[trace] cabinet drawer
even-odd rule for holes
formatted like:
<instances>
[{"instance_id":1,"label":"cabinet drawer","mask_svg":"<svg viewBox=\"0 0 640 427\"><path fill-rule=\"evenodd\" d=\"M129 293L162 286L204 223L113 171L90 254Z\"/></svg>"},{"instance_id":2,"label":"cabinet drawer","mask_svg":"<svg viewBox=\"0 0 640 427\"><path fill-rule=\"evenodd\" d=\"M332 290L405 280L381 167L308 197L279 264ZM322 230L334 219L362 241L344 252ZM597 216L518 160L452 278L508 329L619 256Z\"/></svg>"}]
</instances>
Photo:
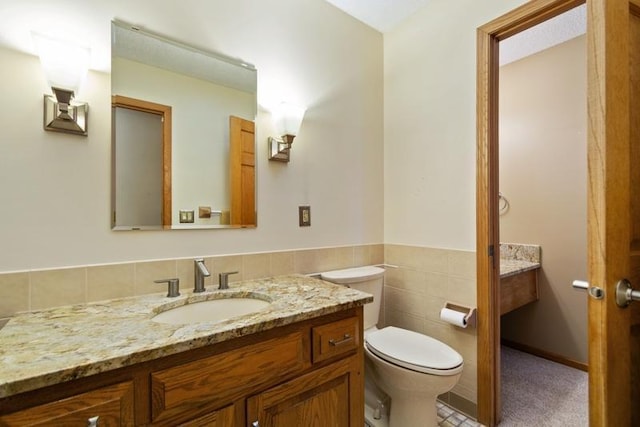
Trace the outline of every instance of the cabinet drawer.
<instances>
[{"instance_id":1,"label":"cabinet drawer","mask_svg":"<svg viewBox=\"0 0 640 427\"><path fill-rule=\"evenodd\" d=\"M347 352L353 351L360 345L361 339L359 331L359 321L357 317L353 317L312 328L312 344L313 342L312 352L313 362L316 363Z\"/></svg>"},{"instance_id":2,"label":"cabinet drawer","mask_svg":"<svg viewBox=\"0 0 640 427\"><path fill-rule=\"evenodd\" d=\"M191 362L175 367L156 372L151 374L151 405L153 422L163 425L174 425L183 421L185 416L193 417L198 414L204 414L228 404L250 390L301 370L309 366L309 356L305 349L303 333L298 331L288 335L250 345L228 352Z\"/></svg>"},{"instance_id":3,"label":"cabinet drawer","mask_svg":"<svg viewBox=\"0 0 640 427\"><path fill-rule=\"evenodd\" d=\"M134 399L132 382L125 382L116 385L105 387L53 402L37 406L0 417L0 426L85 426L90 425L89 420L96 417L97 426L123 426L134 425Z\"/></svg>"}]
</instances>

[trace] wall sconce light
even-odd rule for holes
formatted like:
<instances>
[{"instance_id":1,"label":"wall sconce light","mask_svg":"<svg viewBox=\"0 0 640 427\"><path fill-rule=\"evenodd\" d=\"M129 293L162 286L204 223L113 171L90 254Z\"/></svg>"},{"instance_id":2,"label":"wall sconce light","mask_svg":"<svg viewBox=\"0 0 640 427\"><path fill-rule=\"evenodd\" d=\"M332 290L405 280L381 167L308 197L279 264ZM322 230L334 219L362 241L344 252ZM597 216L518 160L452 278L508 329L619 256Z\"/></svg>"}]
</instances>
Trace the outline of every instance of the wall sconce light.
<instances>
[{"instance_id":1,"label":"wall sconce light","mask_svg":"<svg viewBox=\"0 0 640 427\"><path fill-rule=\"evenodd\" d=\"M44 101L43 126L45 130L83 135L87 136L88 114L88 103L76 102L73 98L83 82L89 68L90 54L90 49L73 45L43 36L36 33L32 33L38 54L49 85L55 95L44 94Z\"/></svg>"},{"instance_id":2,"label":"wall sconce light","mask_svg":"<svg viewBox=\"0 0 640 427\"><path fill-rule=\"evenodd\" d=\"M289 162L290 158L290 151L294 138L298 134L306 109L283 102L276 108L272 112L275 128L280 138L268 137L269 149L269 160L285 162Z\"/></svg>"}]
</instances>

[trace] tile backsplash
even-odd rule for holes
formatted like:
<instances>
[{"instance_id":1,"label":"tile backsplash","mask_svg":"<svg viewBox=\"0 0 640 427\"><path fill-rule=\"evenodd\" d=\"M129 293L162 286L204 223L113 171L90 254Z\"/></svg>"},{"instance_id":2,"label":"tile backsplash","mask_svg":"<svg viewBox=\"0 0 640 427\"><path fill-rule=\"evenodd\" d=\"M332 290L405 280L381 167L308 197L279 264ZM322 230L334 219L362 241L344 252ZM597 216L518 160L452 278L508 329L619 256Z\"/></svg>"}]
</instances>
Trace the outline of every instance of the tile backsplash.
<instances>
[{"instance_id":1,"label":"tile backsplash","mask_svg":"<svg viewBox=\"0 0 640 427\"><path fill-rule=\"evenodd\" d=\"M154 280L178 277L183 290L192 289L194 281L194 258L176 259L87 266L5 273L0 273L0 319L8 317L19 311L35 310L65 305L160 292L167 286L154 283ZM206 286L217 285L219 272L239 271L230 277L230 282L294 273L305 274L354 266L384 263L384 248L382 244L378 244L250 254L205 257L205 264L212 275L204 280Z\"/></svg>"}]
</instances>

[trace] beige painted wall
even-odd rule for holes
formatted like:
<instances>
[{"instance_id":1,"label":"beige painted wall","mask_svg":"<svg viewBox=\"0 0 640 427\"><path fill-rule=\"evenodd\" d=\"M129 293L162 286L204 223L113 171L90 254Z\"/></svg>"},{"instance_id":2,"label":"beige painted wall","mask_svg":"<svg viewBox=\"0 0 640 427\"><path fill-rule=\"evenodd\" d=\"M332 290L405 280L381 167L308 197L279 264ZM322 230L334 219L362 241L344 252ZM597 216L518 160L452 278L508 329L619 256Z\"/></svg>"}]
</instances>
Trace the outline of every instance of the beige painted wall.
<instances>
[{"instance_id":1,"label":"beige painted wall","mask_svg":"<svg viewBox=\"0 0 640 427\"><path fill-rule=\"evenodd\" d=\"M510 210L500 218L500 241L537 244L542 246L542 268L539 275L539 300L502 317L502 337L575 360L587 362L587 293L572 290L571 283L574 279L587 280L586 240L586 192L587 184L586 139L586 37L582 36L500 68L500 190L510 203Z\"/></svg>"},{"instance_id":2,"label":"beige painted wall","mask_svg":"<svg viewBox=\"0 0 640 427\"><path fill-rule=\"evenodd\" d=\"M457 350L465 358L465 371L453 393L472 403L477 402L476 328L462 329L440 322L438 314L445 300L476 306L475 252L476 54L476 28L522 4L525 0L431 0L412 17L384 37L384 224L385 262L399 265L399 269L389 271L385 288L385 317L387 324L402 326L434 336ZM455 406L473 414L473 405L462 407L452 401Z\"/></svg>"},{"instance_id":3,"label":"beige painted wall","mask_svg":"<svg viewBox=\"0 0 640 427\"><path fill-rule=\"evenodd\" d=\"M384 225L385 243L401 244L475 251L475 240L476 66L476 28L526 2L523 0L431 0L404 24L384 36L384 166L385 206Z\"/></svg>"},{"instance_id":4,"label":"beige painted wall","mask_svg":"<svg viewBox=\"0 0 640 427\"><path fill-rule=\"evenodd\" d=\"M4 120L0 148L0 177L3 207L0 211L0 272L96 264L378 243L383 241L383 36L322 0L235 1L103 0L81 3L70 0L41 3L42 16L23 14L13 21L23 23L26 32L38 28L38 24L63 11L89 10L100 21L72 22L83 29L77 33L90 40L97 33L108 46L110 18L139 24L173 38L250 62L258 69L258 102L285 100L307 106L307 113L292 151L292 161L288 164L267 161L267 137L274 133L268 112L260 108L257 119L258 228L254 230L221 230L150 232L112 232L109 227L110 161L110 80L108 74L91 72L77 98L90 102L88 138L42 131L42 94L48 91L37 58L0 47L0 93L12 102L0 103L0 116ZM298 205L312 206L312 227L298 227ZM15 13L25 7L26 2L13 5L2 13Z\"/></svg>"}]
</instances>

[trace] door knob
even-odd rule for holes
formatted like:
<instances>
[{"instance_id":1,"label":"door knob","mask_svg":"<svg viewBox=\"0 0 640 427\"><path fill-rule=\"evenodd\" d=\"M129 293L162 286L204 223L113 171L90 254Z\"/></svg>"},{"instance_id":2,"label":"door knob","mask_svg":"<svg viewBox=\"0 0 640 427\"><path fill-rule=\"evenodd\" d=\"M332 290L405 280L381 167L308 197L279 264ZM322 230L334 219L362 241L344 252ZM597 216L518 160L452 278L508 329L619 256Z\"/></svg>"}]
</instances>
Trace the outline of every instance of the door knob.
<instances>
[{"instance_id":1,"label":"door knob","mask_svg":"<svg viewBox=\"0 0 640 427\"><path fill-rule=\"evenodd\" d=\"M626 279L621 279L616 286L616 302L619 307L626 307L633 301L640 301L640 291L633 289L630 282Z\"/></svg>"}]
</instances>

